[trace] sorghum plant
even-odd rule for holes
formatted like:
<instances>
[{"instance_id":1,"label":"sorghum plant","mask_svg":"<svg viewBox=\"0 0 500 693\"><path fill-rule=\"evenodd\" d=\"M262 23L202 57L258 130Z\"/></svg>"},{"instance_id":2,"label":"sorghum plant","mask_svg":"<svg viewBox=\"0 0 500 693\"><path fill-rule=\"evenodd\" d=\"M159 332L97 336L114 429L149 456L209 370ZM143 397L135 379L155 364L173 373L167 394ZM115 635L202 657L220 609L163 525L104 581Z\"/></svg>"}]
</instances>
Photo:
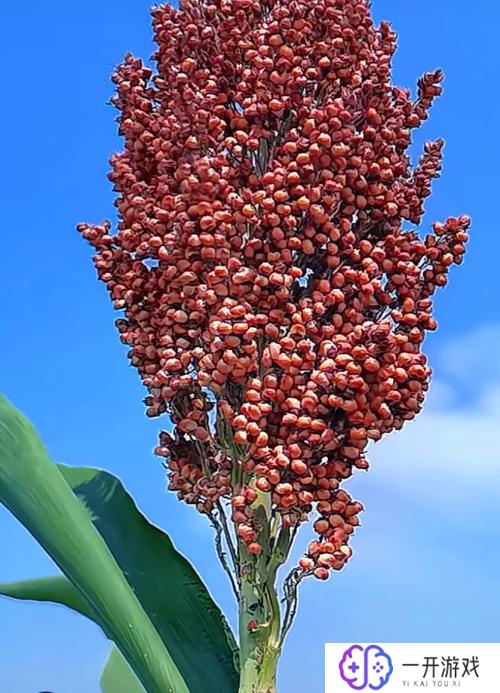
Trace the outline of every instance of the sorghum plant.
<instances>
[{"instance_id":1,"label":"sorghum plant","mask_svg":"<svg viewBox=\"0 0 500 693\"><path fill-rule=\"evenodd\" d=\"M440 175L443 141L429 142L415 167L408 154L413 131L427 119L430 105L441 92L442 71L427 73L419 80L417 96L391 83L391 62L397 39L387 22L375 27L367 0L183 0L177 10L166 3L151 10L157 46L154 71L129 54L113 76L124 151L113 156L111 178L117 192L118 225L82 225L78 228L95 249L95 265L122 316L116 325L145 386L147 416L169 415L171 428L161 434L156 453L165 459L172 490L210 520L216 531L216 547L239 601L240 625L241 693L275 691L277 659L295 614L299 582L311 575L322 581L345 566L352 552L349 543L362 508L341 485L357 469L367 469L366 446L415 417L422 407L431 372L421 348L427 331L436 329L431 296L446 283L450 267L463 261L469 218L450 218L424 237L418 232L433 179ZM299 527L310 520L317 537L277 590L277 571L286 561Z\"/></svg>"}]
</instances>

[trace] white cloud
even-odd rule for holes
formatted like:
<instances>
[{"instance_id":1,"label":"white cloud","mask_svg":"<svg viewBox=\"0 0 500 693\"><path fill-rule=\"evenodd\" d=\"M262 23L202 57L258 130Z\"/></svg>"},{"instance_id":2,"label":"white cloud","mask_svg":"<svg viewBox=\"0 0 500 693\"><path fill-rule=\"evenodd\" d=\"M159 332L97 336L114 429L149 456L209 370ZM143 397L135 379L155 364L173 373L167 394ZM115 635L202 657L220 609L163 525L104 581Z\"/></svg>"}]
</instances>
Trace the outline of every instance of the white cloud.
<instances>
[{"instance_id":1,"label":"white cloud","mask_svg":"<svg viewBox=\"0 0 500 693\"><path fill-rule=\"evenodd\" d=\"M475 388L487 388L491 386L500 386L500 324L492 323L482 326L457 340L448 343L438 356L436 365L436 369L439 375L448 376L457 382L463 384L473 384Z\"/></svg>"},{"instance_id":2,"label":"white cloud","mask_svg":"<svg viewBox=\"0 0 500 693\"><path fill-rule=\"evenodd\" d=\"M484 394L480 401L470 408L450 409L433 406L402 431L392 435L373 449L372 456L377 473L407 482L413 479L418 488L408 489L415 492L423 484L442 483L445 478L451 484L461 484L473 489L481 488L486 492L491 491L500 492L500 483L498 489L487 487L495 480L500 481L500 456L498 450L498 434L500 430L500 389L492 389Z\"/></svg>"},{"instance_id":3,"label":"white cloud","mask_svg":"<svg viewBox=\"0 0 500 693\"><path fill-rule=\"evenodd\" d=\"M370 496L380 484L397 489L400 495L427 503L453 505L465 503L477 510L483 499L500 499L500 454L499 450L500 408L500 325L488 325L445 347L434 360L436 376L423 411L416 420L407 424L403 430L389 435L371 449L372 470L363 478L357 477L350 486L357 497Z\"/></svg>"}]
</instances>

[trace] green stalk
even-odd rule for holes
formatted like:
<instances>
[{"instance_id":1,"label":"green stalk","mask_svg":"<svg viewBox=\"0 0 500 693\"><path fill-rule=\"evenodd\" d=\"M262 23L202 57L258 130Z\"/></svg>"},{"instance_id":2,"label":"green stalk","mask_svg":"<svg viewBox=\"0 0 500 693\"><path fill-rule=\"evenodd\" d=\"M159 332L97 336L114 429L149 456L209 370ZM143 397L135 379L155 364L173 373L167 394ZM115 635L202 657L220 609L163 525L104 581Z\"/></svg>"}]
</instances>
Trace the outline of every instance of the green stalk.
<instances>
[{"instance_id":1,"label":"green stalk","mask_svg":"<svg viewBox=\"0 0 500 693\"><path fill-rule=\"evenodd\" d=\"M239 693L276 693L276 680L278 660L281 652L280 645L280 609L275 585L276 571L272 574L268 574L264 562L250 555L243 549L247 555L242 557L240 605L239 603L240 629L240 664L241 668Z\"/></svg>"},{"instance_id":2,"label":"green stalk","mask_svg":"<svg viewBox=\"0 0 500 693\"><path fill-rule=\"evenodd\" d=\"M240 568L241 588L239 610L240 632L240 684L239 693L276 693L277 668L281 650L281 612L276 587L277 572L287 559L291 545L290 530L281 528L276 539L270 532L270 513L265 506L267 498L258 511L262 519L267 516L261 535L264 550L261 555L256 557L248 552L245 546L240 544Z\"/></svg>"}]
</instances>

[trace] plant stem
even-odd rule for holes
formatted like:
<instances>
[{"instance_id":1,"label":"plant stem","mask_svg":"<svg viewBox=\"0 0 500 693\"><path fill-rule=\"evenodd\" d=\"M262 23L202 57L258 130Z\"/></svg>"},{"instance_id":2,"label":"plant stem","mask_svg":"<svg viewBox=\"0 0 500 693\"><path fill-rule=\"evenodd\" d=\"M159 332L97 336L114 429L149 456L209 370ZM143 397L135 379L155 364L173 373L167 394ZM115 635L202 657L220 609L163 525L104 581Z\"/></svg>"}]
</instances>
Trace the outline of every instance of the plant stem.
<instances>
[{"instance_id":1,"label":"plant stem","mask_svg":"<svg viewBox=\"0 0 500 693\"><path fill-rule=\"evenodd\" d=\"M254 560L243 547L241 565L241 588L239 609L240 623L240 660L241 672L239 693L276 693L276 676L278 660L280 655L280 609L275 584L276 570L269 572L265 560Z\"/></svg>"}]
</instances>

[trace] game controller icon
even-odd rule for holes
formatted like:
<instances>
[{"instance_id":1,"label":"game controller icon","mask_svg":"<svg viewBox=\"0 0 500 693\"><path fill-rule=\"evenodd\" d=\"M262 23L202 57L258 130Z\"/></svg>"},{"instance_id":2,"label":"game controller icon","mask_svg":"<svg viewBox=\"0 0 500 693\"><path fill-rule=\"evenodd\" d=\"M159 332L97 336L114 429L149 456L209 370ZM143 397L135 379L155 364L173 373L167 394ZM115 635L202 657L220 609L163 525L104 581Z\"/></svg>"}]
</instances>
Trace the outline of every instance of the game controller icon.
<instances>
[{"instance_id":1,"label":"game controller icon","mask_svg":"<svg viewBox=\"0 0 500 693\"><path fill-rule=\"evenodd\" d=\"M376 645L370 645L365 648L360 645L352 645L344 654L339 664L339 668L342 679L354 690L363 690L366 688L373 690L379 690L387 684L393 671L393 665L390 656L380 647Z\"/></svg>"}]
</instances>

